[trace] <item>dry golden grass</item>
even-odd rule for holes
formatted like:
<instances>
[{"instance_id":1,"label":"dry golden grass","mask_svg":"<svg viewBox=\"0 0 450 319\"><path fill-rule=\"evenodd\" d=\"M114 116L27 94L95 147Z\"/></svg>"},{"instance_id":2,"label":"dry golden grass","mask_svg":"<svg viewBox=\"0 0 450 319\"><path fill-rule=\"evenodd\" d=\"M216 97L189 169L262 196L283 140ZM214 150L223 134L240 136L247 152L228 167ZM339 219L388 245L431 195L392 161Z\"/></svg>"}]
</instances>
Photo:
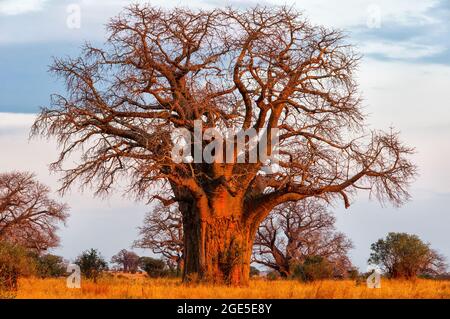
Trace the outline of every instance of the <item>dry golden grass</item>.
<instances>
[{"instance_id":1,"label":"dry golden grass","mask_svg":"<svg viewBox=\"0 0 450 319\"><path fill-rule=\"evenodd\" d=\"M84 280L81 289L67 289L65 279L46 279L24 278L20 280L16 298L38 299L45 298L57 299L62 298L96 298L100 299L109 298L117 299L124 298L153 298L157 299L176 298L188 299L193 298L237 298L241 299L252 298L348 298L450 298L450 281L437 281L420 279L412 281L383 280L381 289L368 289L364 283L358 285L355 281L348 280L338 281L329 280L310 283L301 283L297 281L269 281L261 279L252 280L250 286L245 288L236 288L223 286L193 285L187 286L181 283L179 279L150 279L143 276L128 277L124 276L116 276L101 279L96 283Z\"/></svg>"}]
</instances>

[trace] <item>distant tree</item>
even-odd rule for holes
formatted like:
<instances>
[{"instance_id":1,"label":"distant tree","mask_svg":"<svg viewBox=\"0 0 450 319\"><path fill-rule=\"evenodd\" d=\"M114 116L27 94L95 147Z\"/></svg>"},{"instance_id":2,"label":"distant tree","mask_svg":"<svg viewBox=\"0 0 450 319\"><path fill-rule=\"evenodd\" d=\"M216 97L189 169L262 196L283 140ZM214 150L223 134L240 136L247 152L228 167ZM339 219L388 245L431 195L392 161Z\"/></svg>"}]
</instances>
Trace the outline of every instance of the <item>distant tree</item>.
<instances>
[{"instance_id":1,"label":"distant tree","mask_svg":"<svg viewBox=\"0 0 450 319\"><path fill-rule=\"evenodd\" d=\"M24 172L0 173L0 240L6 240L40 252L52 247L56 247L60 241L56 233L58 223L64 223L68 215L68 210L67 206L50 199L50 191L48 187L38 182L33 174Z\"/></svg>"},{"instance_id":2,"label":"distant tree","mask_svg":"<svg viewBox=\"0 0 450 319\"><path fill-rule=\"evenodd\" d=\"M278 206L262 223L257 232L254 245L253 262L263 265L279 272L282 277L292 276L293 266L301 265L310 257L320 257L329 264L334 276L345 277L352 266L347 252L353 247L351 241L342 233L335 231L335 217L326 210L325 206L320 204L316 199L309 199L298 202L294 202Z\"/></svg>"},{"instance_id":3,"label":"distant tree","mask_svg":"<svg viewBox=\"0 0 450 319\"><path fill-rule=\"evenodd\" d=\"M96 249L85 250L81 255L80 254L77 258L75 262L80 268L82 274L87 278L92 279L96 282L100 274L104 271L108 269L107 263L101 255Z\"/></svg>"},{"instance_id":4,"label":"distant tree","mask_svg":"<svg viewBox=\"0 0 450 319\"><path fill-rule=\"evenodd\" d=\"M183 268L183 228L182 215L176 204L166 206L159 204L151 211L146 216L142 225L139 229L140 238L134 243L134 247L150 249L155 254L163 256L167 261L171 268L175 268L177 273L180 274Z\"/></svg>"},{"instance_id":5,"label":"distant tree","mask_svg":"<svg viewBox=\"0 0 450 319\"><path fill-rule=\"evenodd\" d=\"M111 262L111 263L116 264L118 265L121 271L126 272L134 273L138 271L139 265L139 259L140 257L135 253L134 252L124 249L112 257Z\"/></svg>"},{"instance_id":6,"label":"distant tree","mask_svg":"<svg viewBox=\"0 0 450 319\"><path fill-rule=\"evenodd\" d=\"M4 241L0 241L0 292L4 290L8 291L17 289L17 283L19 276L25 276L34 274L36 270L36 266L34 261L31 257L27 250L19 245Z\"/></svg>"},{"instance_id":7,"label":"distant tree","mask_svg":"<svg viewBox=\"0 0 450 319\"><path fill-rule=\"evenodd\" d=\"M379 265L391 278L411 278L420 275L426 275L435 276L445 273L446 266L444 257L431 248L429 244L425 243L416 235L404 233L398 233L390 232L385 239L380 239L371 245L372 252L368 261L370 264Z\"/></svg>"},{"instance_id":8,"label":"distant tree","mask_svg":"<svg viewBox=\"0 0 450 319\"><path fill-rule=\"evenodd\" d=\"M63 257L55 255L49 254L45 254L36 258L37 275L44 278L53 277L57 277L66 276L67 262L64 261Z\"/></svg>"},{"instance_id":9,"label":"distant tree","mask_svg":"<svg viewBox=\"0 0 450 319\"><path fill-rule=\"evenodd\" d=\"M141 257L140 260L140 268L145 271L148 275L149 276L155 278L160 277L164 277L168 275L169 275L169 270L167 269L167 265L163 260L157 259L150 257Z\"/></svg>"}]
</instances>

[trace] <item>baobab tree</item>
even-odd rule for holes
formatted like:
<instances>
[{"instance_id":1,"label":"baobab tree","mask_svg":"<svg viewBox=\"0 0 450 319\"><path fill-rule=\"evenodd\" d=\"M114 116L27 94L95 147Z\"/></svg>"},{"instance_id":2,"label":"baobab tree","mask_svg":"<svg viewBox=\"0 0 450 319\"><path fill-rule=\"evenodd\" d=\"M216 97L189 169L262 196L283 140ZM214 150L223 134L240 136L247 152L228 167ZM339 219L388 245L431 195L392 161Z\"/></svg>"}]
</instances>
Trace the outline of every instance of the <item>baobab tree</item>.
<instances>
[{"instance_id":1,"label":"baobab tree","mask_svg":"<svg viewBox=\"0 0 450 319\"><path fill-rule=\"evenodd\" d=\"M135 253L131 251L125 250L127 249L123 249L116 254L117 255L112 256L111 261L111 263L119 265L120 269L124 272L135 273L138 271L139 265L139 261L140 257Z\"/></svg>"},{"instance_id":2,"label":"baobab tree","mask_svg":"<svg viewBox=\"0 0 450 319\"><path fill-rule=\"evenodd\" d=\"M65 222L68 215L68 209L66 205L58 202L50 198L50 189L36 180L33 174L25 172L0 173L0 240L4 240L40 252L44 251L50 248L58 246L59 239L56 233L59 224Z\"/></svg>"},{"instance_id":3,"label":"baobab tree","mask_svg":"<svg viewBox=\"0 0 450 319\"><path fill-rule=\"evenodd\" d=\"M327 211L326 207L314 199L308 199L297 202L291 202L277 206L263 222L257 231L254 246L253 261L277 271L283 277L290 277L295 265L301 265L308 257L323 257L333 268L334 276L346 276L352 266L347 252L353 247L351 241L342 233L335 231L335 217Z\"/></svg>"},{"instance_id":4,"label":"baobab tree","mask_svg":"<svg viewBox=\"0 0 450 319\"><path fill-rule=\"evenodd\" d=\"M179 274L183 268L184 261L183 252L183 230L182 215L176 204L165 206L160 204L147 214L143 222L143 226L139 228L139 234L140 238L136 240L133 246L140 248L149 249L156 254L162 255L170 267L175 268Z\"/></svg>"},{"instance_id":5,"label":"baobab tree","mask_svg":"<svg viewBox=\"0 0 450 319\"><path fill-rule=\"evenodd\" d=\"M240 11L231 8L202 11L177 8L166 10L146 5L132 5L108 24L108 36L104 49L87 44L79 58L55 59L51 70L64 79L67 86L67 95L54 95L51 107L43 109L33 127L33 134L54 137L60 142L61 154L51 168L63 171L61 191L66 190L78 180L85 186L93 186L98 194L105 194L120 180L130 180L130 190L140 198L151 196L167 204L177 202L183 215L185 257L184 280L195 278L238 285L248 283L253 239L260 224L273 208L284 202L320 197L330 201L341 198L347 208L356 190L367 189L379 199L399 204L408 198L407 187L415 173L415 166L407 159L412 149L402 144L396 132L367 132L353 73L360 58L341 32L310 24L296 10L280 7L258 7ZM201 134L200 143L186 142L185 149L207 151L213 142L220 139L214 130L256 131L266 142L255 145L244 134L245 147L237 150L239 143L230 143L233 155L224 162L224 152L213 147L213 161L192 161L188 155L181 162L172 152L177 143L171 134L175 129L187 131L194 140ZM76 166L66 167L65 163L75 149L82 152L81 160ZM245 161L257 148L266 151L255 162ZM202 123L200 134L195 131L196 123ZM271 142L279 139L276 151ZM226 140L234 142L237 135ZM276 158L277 166L270 160Z\"/></svg>"}]
</instances>

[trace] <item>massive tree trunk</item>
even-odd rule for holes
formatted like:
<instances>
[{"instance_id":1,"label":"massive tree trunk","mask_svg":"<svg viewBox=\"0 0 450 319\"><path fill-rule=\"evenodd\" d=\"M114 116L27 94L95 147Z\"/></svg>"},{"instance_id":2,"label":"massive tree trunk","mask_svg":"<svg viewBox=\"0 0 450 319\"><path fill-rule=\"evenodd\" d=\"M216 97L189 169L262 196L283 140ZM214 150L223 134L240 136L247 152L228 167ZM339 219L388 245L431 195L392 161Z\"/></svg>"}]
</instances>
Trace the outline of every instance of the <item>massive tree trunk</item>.
<instances>
[{"instance_id":1,"label":"massive tree trunk","mask_svg":"<svg viewBox=\"0 0 450 319\"><path fill-rule=\"evenodd\" d=\"M207 205L196 202L189 205L182 205L184 231L185 263L183 281L202 281L235 285L247 285L249 280L250 263L255 232L253 227L247 222L244 217L241 199L221 194L223 196L215 196L209 200Z\"/></svg>"}]
</instances>

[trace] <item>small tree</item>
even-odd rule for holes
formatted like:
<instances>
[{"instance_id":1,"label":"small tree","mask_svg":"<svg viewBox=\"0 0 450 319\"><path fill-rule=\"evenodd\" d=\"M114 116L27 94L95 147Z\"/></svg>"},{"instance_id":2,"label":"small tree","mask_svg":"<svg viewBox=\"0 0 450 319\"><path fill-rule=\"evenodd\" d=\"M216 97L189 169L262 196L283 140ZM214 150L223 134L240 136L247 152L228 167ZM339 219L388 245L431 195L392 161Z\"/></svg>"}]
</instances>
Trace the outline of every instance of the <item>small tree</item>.
<instances>
[{"instance_id":1,"label":"small tree","mask_svg":"<svg viewBox=\"0 0 450 319\"><path fill-rule=\"evenodd\" d=\"M411 278L420 275L438 275L444 273L446 268L444 257L437 253L435 250L431 249L429 244L425 243L416 235L404 233L398 233L390 232L385 239L380 239L371 245L372 252L368 261L369 263L379 265L391 278Z\"/></svg>"},{"instance_id":2,"label":"small tree","mask_svg":"<svg viewBox=\"0 0 450 319\"><path fill-rule=\"evenodd\" d=\"M17 289L17 283L19 276L33 275L35 271L35 265L34 261L30 256L26 249L16 244L12 244L4 241L0 241L0 291L4 290L8 291Z\"/></svg>"},{"instance_id":3,"label":"small tree","mask_svg":"<svg viewBox=\"0 0 450 319\"><path fill-rule=\"evenodd\" d=\"M182 215L176 204L165 206L160 204L147 214L144 220L143 226L139 228L139 232L140 238L134 243L134 247L149 249L155 254L161 255L165 259L171 268L176 268L177 275L182 273L183 265L183 226Z\"/></svg>"},{"instance_id":4,"label":"small tree","mask_svg":"<svg viewBox=\"0 0 450 319\"><path fill-rule=\"evenodd\" d=\"M168 268L167 270L166 264L163 260L157 259L150 257L141 257L140 260L140 268L144 270L148 275L149 276L154 278L167 276L169 273Z\"/></svg>"},{"instance_id":5,"label":"small tree","mask_svg":"<svg viewBox=\"0 0 450 319\"><path fill-rule=\"evenodd\" d=\"M67 264L61 256L54 255L50 254L46 254L41 256L37 256L37 262L36 260L37 269L37 273L40 277L44 278L53 277L60 277L66 275Z\"/></svg>"},{"instance_id":6,"label":"small tree","mask_svg":"<svg viewBox=\"0 0 450 319\"><path fill-rule=\"evenodd\" d=\"M106 261L104 259L96 249L85 250L80 256L78 256L75 262L80 268L82 274L87 278L92 279L96 282L99 275L104 271L108 269Z\"/></svg>"},{"instance_id":7,"label":"small tree","mask_svg":"<svg viewBox=\"0 0 450 319\"><path fill-rule=\"evenodd\" d=\"M315 199L302 200L304 201L290 203L278 206L265 220L257 231L254 245L253 262L266 266L278 272L283 277L290 277L293 273L293 268L304 264L309 257L317 261L318 256L325 260L332 271L332 275L338 277L345 277L352 266L347 252L353 247L351 241L342 233L335 231L335 217L322 205Z\"/></svg>"},{"instance_id":8,"label":"small tree","mask_svg":"<svg viewBox=\"0 0 450 319\"><path fill-rule=\"evenodd\" d=\"M67 213L68 207L64 204L58 203L50 198L50 191L48 187L38 182L33 174L24 172L0 173L0 240L6 240L20 245L27 248L40 252L58 245L59 239L56 234L58 223L64 223L68 215Z\"/></svg>"},{"instance_id":9,"label":"small tree","mask_svg":"<svg viewBox=\"0 0 450 319\"><path fill-rule=\"evenodd\" d=\"M119 265L120 269L124 272L128 272L133 273L137 272L139 267L139 261L140 257L135 253L131 251L127 251L125 248L111 258L111 263Z\"/></svg>"}]
</instances>

